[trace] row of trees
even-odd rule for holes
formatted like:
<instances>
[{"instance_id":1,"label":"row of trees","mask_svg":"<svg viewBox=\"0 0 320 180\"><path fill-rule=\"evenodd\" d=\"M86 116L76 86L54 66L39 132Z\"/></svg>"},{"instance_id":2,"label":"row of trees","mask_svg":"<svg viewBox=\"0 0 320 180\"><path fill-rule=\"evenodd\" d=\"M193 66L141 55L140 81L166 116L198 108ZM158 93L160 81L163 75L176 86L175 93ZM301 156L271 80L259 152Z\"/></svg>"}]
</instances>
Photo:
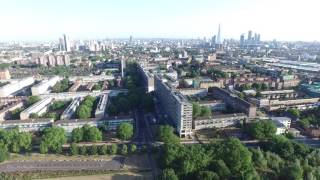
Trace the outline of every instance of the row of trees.
<instances>
[{"instance_id":1,"label":"row of trees","mask_svg":"<svg viewBox=\"0 0 320 180\"><path fill-rule=\"evenodd\" d=\"M202 118L207 118L212 116L212 112L210 108L207 106L200 106L199 103L194 102L193 104L192 102L193 108L193 119Z\"/></svg>"},{"instance_id":2,"label":"row of trees","mask_svg":"<svg viewBox=\"0 0 320 180\"><path fill-rule=\"evenodd\" d=\"M94 142L101 141L102 139L102 132L97 128L92 126L87 125L87 124L80 128L74 128L71 134L71 138L72 142Z\"/></svg>"},{"instance_id":3,"label":"row of trees","mask_svg":"<svg viewBox=\"0 0 320 180\"><path fill-rule=\"evenodd\" d=\"M96 98L89 95L88 97L87 95L81 103L76 112L77 117L80 119L86 119L92 117L92 111L95 109L93 109L95 101L96 101Z\"/></svg>"},{"instance_id":4,"label":"row of trees","mask_svg":"<svg viewBox=\"0 0 320 180\"><path fill-rule=\"evenodd\" d=\"M16 128L9 130L0 130L0 159L6 160L8 152L18 153L25 152L29 152L32 148L32 134L28 132L20 132L18 128ZM63 149L63 146L67 141L66 133L63 128L57 127L51 127L49 128L45 128L41 133L42 136L40 144L40 153L44 154L49 153L61 153ZM98 128L89 126L90 125L84 125L83 127L74 129L71 134L71 140L73 143L80 142L96 142L102 140L102 133ZM117 135L121 138L127 140L131 138L133 134L133 129L132 125L127 123L120 124ZM134 146L128 151L132 152L137 148Z\"/></svg>"},{"instance_id":5,"label":"row of trees","mask_svg":"<svg viewBox=\"0 0 320 180\"><path fill-rule=\"evenodd\" d=\"M276 136L271 140L261 149L247 148L237 139L232 138L210 144L186 145L182 145L175 143L166 143L161 150L159 160L160 166L163 170L159 179L197 179L201 180L206 179L244 179L248 180L259 179L300 180L305 179L320 179L320 150L313 150L301 144L289 140L282 136ZM289 157L286 153L288 145L290 150L294 149ZM292 148L289 146L297 146Z\"/></svg>"},{"instance_id":6,"label":"row of trees","mask_svg":"<svg viewBox=\"0 0 320 180\"><path fill-rule=\"evenodd\" d=\"M80 145L82 146L80 146L74 143L73 142L70 146L69 151L70 155L113 155L117 154L124 155L136 153L137 149L137 147L135 144L125 145L127 144L117 145L115 144L109 145L95 146L97 145L87 146Z\"/></svg>"}]
</instances>

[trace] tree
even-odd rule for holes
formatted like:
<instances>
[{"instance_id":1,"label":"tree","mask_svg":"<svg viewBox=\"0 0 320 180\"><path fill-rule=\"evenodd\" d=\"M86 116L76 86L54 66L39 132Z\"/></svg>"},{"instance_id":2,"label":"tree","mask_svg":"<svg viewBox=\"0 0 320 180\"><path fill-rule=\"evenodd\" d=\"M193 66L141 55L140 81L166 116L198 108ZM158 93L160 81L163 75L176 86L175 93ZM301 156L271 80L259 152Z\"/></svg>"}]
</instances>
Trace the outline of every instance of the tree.
<instances>
[{"instance_id":1,"label":"tree","mask_svg":"<svg viewBox=\"0 0 320 180\"><path fill-rule=\"evenodd\" d=\"M178 176L176 175L173 169L164 169L161 174L160 179L163 180L179 180Z\"/></svg>"},{"instance_id":2,"label":"tree","mask_svg":"<svg viewBox=\"0 0 320 180\"><path fill-rule=\"evenodd\" d=\"M261 91L262 85L263 84L257 83L253 83L252 85L252 89L253 88L259 91L260 89Z\"/></svg>"},{"instance_id":3,"label":"tree","mask_svg":"<svg viewBox=\"0 0 320 180\"><path fill-rule=\"evenodd\" d=\"M261 92L258 91L255 96L257 98L261 98L262 96Z\"/></svg>"},{"instance_id":4,"label":"tree","mask_svg":"<svg viewBox=\"0 0 320 180\"><path fill-rule=\"evenodd\" d=\"M221 157L222 159L225 163L230 169L231 173L239 176L242 173L247 171L253 168L252 162L251 155L250 151L244 146L242 144L239 139L231 138L228 139L223 141L220 145L217 152L217 157Z\"/></svg>"},{"instance_id":5,"label":"tree","mask_svg":"<svg viewBox=\"0 0 320 180\"><path fill-rule=\"evenodd\" d=\"M83 134L84 136L83 129L84 128L76 128L72 130L71 136L72 142L81 142L83 139Z\"/></svg>"},{"instance_id":6,"label":"tree","mask_svg":"<svg viewBox=\"0 0 320 180\"><path fill-rule=\"evenodd\" d=\"M305 129L309 127L310 125L309 118L303 118L298 121L298 122L301 127Z\"/></svg>"},{"instance_id":7,"label":"tree","mask_svg":"<svg viewBox=\"0 0 320 180\"><path fill-rule=\"evenodd\" d=\"M78 118L82 119L86 119L91 117L92 113L92 109L95 101L97 99L94 97L90 96L86 96L79 107L78 107L77 111L76 115L77 113Z\"/></svg>"},{"instance_id":8,"label":"tree","mask_svg":"<svg viewBox=\"0 0 320 180\"><path fill-rule=\"evenodd\" d=\"M303 178L303 170L301 166L300 165L299 159L298 161L297 159L294 163L290 163L284 168L283 169L281 178L288 180L302 180Z\"/></svg>"},{"instance_id":9,"label":"tree","mask_svg":"<svg viewBox=\"0 0 320 180\"><path fill-rule=\"evenodd\" d=\"M79 154L83 155L87 155L87 147L83 145L81 146L80 146L79 150Z\"/></svg>"},{"instance_id":10,"label":"tree","mask_svg":"<svg viewBox=\"0 0 320 180\"><path fill-rule=\"evenodd\" d=\"M212 116L212 112L210 108L206 106L202 106L204 107L201 107L201 115L199 116L204 117L206 117L207 118Z\"/></svg>"},{"instance_id":11,"label":"tree","mask_svg":"<svg viewBox=\"0 0 320 180\"><path fill-rule=\"evenodd\" d=\"M7 147L8 151L16 153L20 153L22 151L29 151L31 148L32 139L32 135L28 132L19 132L19 129L17 128L12 128L14 129L6 130L0 130L0 142L3 142L6 147Z\"/></svg>"},{"instance_id":12,"label":"tree","mask_svg":"<svg viewBox=\"0 0 320 180\"><path fill-rule=\"evenodd\" d=\"M128 100L126 99L128 98L121 97L118 99L118 103L117 107L118 106L117 108L122 110L122 112L127 113L129 112L130 108L130 104Z\"/></svg>"},{"instance_id":13,"label":"tree","mask_svg":"<svg viewBox=\"0 0 320 180\"><path fill-rule=\"evenodd\" d=\"M242 92L238 94L239 98L244 99L245 98L245 94Z\"/></svg>"},{"instance_id":14,"label":"tree","mask_svg":"<svg viewBox=\"0 0 320 180\"><path fill-rule=\"evenodd\" d=\"M117 151L118 148L116 144L112 144L109 148L109 153L110 155L114 155L118 152Z\"/></svg>"},{"instance_id":15,"label":"tree","mask_svg":"<svg viewBox=\"0 0 320 180\"><path fill-rule=\"evenodd\" d=\"M249 130L248 130L251 136L257 139L265 139L270 138L276 134L276 131L277 129L274 123L270 120L262 120L252 124L252 126L249 126Z\"/></svg>"},{"instance_id":16,"label":"tree","mask_svg":"<svg viewBox=\"0 0 320 180\"><path fill-rule=\"evenodd\" d=\"M161 125L159 131L159 137L158 139L163 142L168 143L177 143L179 142L179 138L174 134L174 128L168 125Z\"/></svg>"},{"instance_id":17,"label":"tree","mask_svg":"<svg viewBox=\"0 0 320 180\"><path fill-rule=\"evenodd\" d=\"M108 107L107 111L110 116L115 116L119 114L119 112L116 106L112 104Z\"/></svg>"},{"instance_id":18,"label":"tree","mask_svg":"<svg viewBox=\"0 0 320 180\"><path fill-rule=\"evenodd\" d=\"M71 85L71 81L70 83L69 79L66 78L61 81L55 84L52 88L52 92L57 93L59 93L64 92L68 90L70 85Z\"/></svg>"},{"instance_id":19,"label":"tree","mask_svg":"<svg viewBox=\"0 0 320 180\"><path fill-rule=\"evenodd\" d=\"M90 127L89 125L85 125L82 127L83 131L83 141L90 142L94 142L101 141L102 139L102 134L100 130L96 127Z\"/></svg>"},{"instance_id":20,"label":"tree","mask_svg":"<svg viewBox=\"0 0 320 180\"><path fill-rule=\"evenodd\" d=\"M39 115L36 113L31 113L30 116L30 118L35 119L39 118Z\"/></svg>"},{"instance_id":21,"label":"tree","mask_svg":"<svg viewBox=\"0 0 320 180\"><path fill-rule=\"evenodd\" d=\"M266 149L277 154L281 157L286 159L290 159L294 158L294 147L292 143L286 138L283 136L274 136L268 143L266 147L268 148Z\"/></svg>"},{"instance_id":22,"label":"tree","mask_svg":"<svg viewBox=\"0 0 320 180\"><path fill-rule=\"evenodd\" d=\"M30 106L41 100L42 99L38 96L29 96L26 103L28 107L29 106Z\"/></svg>"},{"instance_id":23,"label":"tree","mask_svg":"<svg viewBox=\"0 0 320 180\"><path fill-rule=\"evenodd\" d=\"M300 116L300 111L298 109L294 108L291 108L286 111L294 117L297 118L301 117Z\"/></svg>"},{"instance_id":24,"label":"tree","mask_svg":"<svg viewBox=\"0 0 320 180\"><path fill-rule=\"evenodd\" d=\"M70 148L70 154L73 155L78 155L79 153L79 149L76 143L71 143Z\"/></svg>"},{"instance_id":25,"label":"tree","mask_svg":"<svg viewBox=\"0 0 320 180\"><path fill-rule=\"evenodd\" d=\"M60 110L64 108L65 108L68 103L64 101L56 101L51 105L50 105L49 109L52 111Z\"/></svg>"},{"instance_id":26,"label":"tree","mask_svg":"<svg viewBox=\"0 0 320 180\"><path fill-rule=\"evenodd\" d=\"M210 169L217 173L219 177L228 178L231 174L230 170L229 169L223 160L219 159L220 160L215 160L211 162L210 167Z\"/></svg>"},{"instance_id":27,"label":"tree","mask_svg":"<svg viewBox=\"0 0 320 180\"><path fill-rule=\"evenodd\" d=\"M128 123L121 123L117 130L117 135L120 139L125 140L129 140L133 135L133 128L132 124Z\"/></svg>"},{"instance_id":28,"label":"tree","mask_svg":"<svg viewBox=\"0 0 320 180\"><path fill-rule=\"evenodd\" d=\"M96 145L92 145L89 149L89 154L92 155L97 155L98 153L98 147Z\"/></svg>"},{"instance_id":29,"label":"tree","mask_svg":"<svg viewBox=\"0 0 320 180\"><path fill-rule=\"evenodd\" d=\"M129 148L129 152L132 154L136 152L137 148L138 147L134 144L130 144Z\"/></svg>"},{"instance_id":30,"label":"tree","mask_svg":"<svg viewBox=\"0 0 320 180\"><path fill-rule=\"evenodd\" d=\"M264 157L263 153L260 148L256 149L252 149L254 148L250 149L252 153L252 159L254 164L256 168L265 169L267 168L267 161Z\"/></svg>"},{"instance_id":31,"label":"tree","mask_svg":"<svg viewBox=\"0 0 320 180\"><path fill-rule=\"evenodd\" d=\"M50 112L44 115L46 116L44 117L49 118L55 120L59 119L58 118L58 114L54 112Z\"/></svg>"},{"instance_id":32,"label":"tree","mask_svg":"<svg viewBox=\"0 0 320 180\"><path fill-rule=\"evenodd\" d=\"M43 132L43 136L42 137L40 146L46 147L46 149L43 149L42 153L46 153L49 151L53 152L54 153L60 153L62 150L62 145L67 141L65 132L63 128L57 127L51 127L49 128L45 128ZM45 151L46 150L48 151Z\"/></svg>"},{"instance_id":33,"label":"tree","mask_svg":"<svg viewBox=\"0 0 320 180\"><path fill-rule=\"evenodd\" d=\"M146 112L150 112L154 111L154 100L152 95L148 94L147 94L143 96L142 101L143 106L146 111Z\"/></svg>"},{"instance_id":34,"label":"tree","mask_svg":"<svg viewBox=\"0 0 320 180\"><path fill-rule=\"evenodd\" d=\"M264 91L268 89L268 85L264 83L262 83L261 88L262 91Z\"/></svg>"},{"instance_id":35,"label":"tree","mask_svg":"<svg viewBox=\"0 0 320 180\"><path fill-rule=\"evenodd\" d=\"M49 150L47 145L45 143L41 143L40 145L40 149L39 149L41 154L45 154L48 153Z\"/></svg>"},{"instance_id":36,"label":"tree","mask_svg":"<svg viewBox=\"0 0 320 180\"><path fill-rule=\"evenodd\" d=\"M102 145L101 147L100 145L99 152L100 155L104 155L108 154L108 146L106 145Z\"/></svg>"},{"instance_id":37,"label":"tree","mask_svg":"<svg viewBox=\"0 0 320 180\"><path fill-rule=\"evenodd\" d=\"M199 104L197 103L192 103L193 109L193 119L195 119L200 116L201 112L201 108Z\"/></svg>"},{"instance_id":38,"label":"tree","mask_svg":"<svg viewBox=\"0 0 320 180\"><path fill-rule=\"evenodd\" d=\"M128 153L128 148L126 144L123 144L121 148L120 154L123 155L127 155Z\"/></svg>"},{"instance_id":39,"label":"tree","mask_svg":"<svg viewBox=\"0 0 320 180\"><path fill-rule=\"evenodd\" d=\"M88 106L84 105L80 105L78 109L77 110L77 116L81 119L86 119L91 117L91 110Z\"/></svg>"},{"instance_id":40,"label":"tree","mask_svg":"<svg viewBox=\"0 0 320 180\"><path fill-rule=\"evenodd\" d=\"M20 119L20 113L24 110L21 108L17 108L12 111L11 112L11 118L14 119Z\"/></svg>"},{"instance_id":41,"label":"tree","mask_svg":"<svg viewBox=\"0 0 320 180\"><path fill-rule=\"evenodd\" d=\"M210 171L200 171L197 176L197 179L200 180L219 180L219 176L214 172Z\"/></svg>"},{"instance_id":42,"label":"tree","mask_svg":"<svg viewBox=\"0 0 320 180\"><path fill-rule=\"evenodd\" d=\"M0 162L2 162L8 159L9 157L9 153L7 147L2 143L0 143Z\"/></svg>"},{"instance_id":43,"label":"tree","mask_svg":"<svg viewBox=\"0 0 320 180\"><path fill-rule=\"evenodd\" d=\"M266 152L265 154L265 158L267 162L267 166L271 169L277 173L281 172L280 171L280 169L283 165L284 161L276 154L270 152Z\"/></svg>"}]
</instances>

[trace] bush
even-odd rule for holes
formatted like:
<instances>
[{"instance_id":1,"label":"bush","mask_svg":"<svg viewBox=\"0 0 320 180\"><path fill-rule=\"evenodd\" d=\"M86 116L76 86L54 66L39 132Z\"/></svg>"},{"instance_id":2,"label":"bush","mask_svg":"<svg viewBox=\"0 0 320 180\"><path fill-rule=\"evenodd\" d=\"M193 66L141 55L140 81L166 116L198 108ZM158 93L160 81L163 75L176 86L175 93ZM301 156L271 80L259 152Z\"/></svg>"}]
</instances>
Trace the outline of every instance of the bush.
<instances>
[{"instance_id":1,"label":"bush","mask_svg":"<svg viewBox=\"0 0 320 180\"><path fill-rule=\"evenodd\" d=\"M128 153L128 148L126 144L123 144L120 152L121 155L127 155Z\"/></svg>"},{"instance_id":2,"label":"bush","mask_svg":"<svg viewBox=\"0 0 320 180\"><path fill-rule=\"evenodd\" d=\"M116 144L111 144L113 145L109 146L109 154L111 155L115 155L117 152L118 148Z\"/></svg>"},{"instance_id":3,"label":"bush","mask_svg":"<svg viewBox=\"0 0 320 180\"><path fill-rule=\"evenodd\" d=\"M81 146L80 146L79 150L79 154L82 155L87 155L87 147L83 145Z\"/></svg>"},{"instance_id":4,"label":"bush","mask_svg":"<svg viewBox=\"0 0 320 180\"><path fill-rule=\"evenodd\" d=\"M129 148L130 146L129 151L129 152L133 154L134 153L137 151L137 146L134 144L130 144Z\"/></svg>"},{"instance_id":5,"label":"bush","mask_svg":"<svg viewBox=\"0 0 320 180\"><path fill-rule=\"evenodd\" d=\"M79 149L77 145L78 144L72 143L71 142L70 149L70 154L73 155L78 155L79 153Z\"/></svg>"},{"instance_id":6,"label":"bush","mask_svg":"<svg viewBox=\"0 0 320 180\"><path fill-rule=\"evenodd\" d=\"M92 155L97 155L98 153L98 147L96 145L92 145L89 149L89 154Z\"/></svg>"},{"instance_id":7,"label":"bush","mask_svg":"<svg viewBox=\"0 0 320 180\"><path fill-rule=\"evenodd\" d=\"M42 99L38 96L32 96L28 97L26 104L28 106L30 106L41 100Z\"/></svg>"},{"instance_id":8,"label":"bush","mask_svg":"<svg viewBox=\"0 0 320 180\"><path fill-rule=\"evenodd\" d=\"M8 159L9 157L9 153L7 147L2 143L0 143L0 162L2 162Z\"/></svg>"},{"instance_id":9,"label":"bush","mask_svg":"<svg viewBox=\"0 0 320 180\"><path fill-rule=\"evenodd\" d=\"M100 155L104 155L108 154L108 146L106 145L102 145L101 147L100 145L99 152Z\"/></svg>"}]
</instances>

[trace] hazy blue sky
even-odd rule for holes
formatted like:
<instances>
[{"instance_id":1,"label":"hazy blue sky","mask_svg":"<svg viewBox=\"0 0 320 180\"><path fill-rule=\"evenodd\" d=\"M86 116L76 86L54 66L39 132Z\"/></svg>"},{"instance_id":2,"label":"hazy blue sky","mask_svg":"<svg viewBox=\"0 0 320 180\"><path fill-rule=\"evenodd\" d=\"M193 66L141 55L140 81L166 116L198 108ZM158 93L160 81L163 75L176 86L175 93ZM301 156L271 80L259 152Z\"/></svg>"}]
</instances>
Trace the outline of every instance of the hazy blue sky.
<instances>
[{"instance_id":1,"label":"hazy blue sky","mask_svg":"<svg viewBox=\"0 0 320 180\"><path fill-rule=\"evenodd\" d=\"M217 33L218 25L221 22L222 34L223 38L239 38L241 33L246 33L250 29L261 34L263 40L270 40L275 38L279 40L308 40L306 41L320 40L320 26L319 22L320 13L316 12L320 10L320 4L319 0L210 0L0 0L0 40L48 40L56 39L64 33L75 39L80 38L129 37L131 34L134 37L169 37L185 38L210 37Z\"/></svg>"}]
</instances>

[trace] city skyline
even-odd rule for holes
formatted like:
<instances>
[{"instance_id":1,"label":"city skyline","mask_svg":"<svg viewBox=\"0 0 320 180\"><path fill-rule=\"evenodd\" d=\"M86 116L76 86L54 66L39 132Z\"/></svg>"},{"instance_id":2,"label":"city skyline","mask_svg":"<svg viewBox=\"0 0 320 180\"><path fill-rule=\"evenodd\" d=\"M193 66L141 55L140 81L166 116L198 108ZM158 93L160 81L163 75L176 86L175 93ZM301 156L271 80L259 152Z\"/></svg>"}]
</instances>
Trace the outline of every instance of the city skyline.
<instances>
[{"instance_id":1,"label":"city skyline","mask_svg":"<svg viewBox=\"0 0 320 180\"><path fill-rule=\"evenodd\" d=\"M200 1L196 3L190 0L184 1L151 1L140 0L132 2L127 0L115 1L106 1L97 0L84 2L80 2L73 0L65 2L60 0L52 2L44 2L37 0L33 0L26 2L17 0L9 1L4 0L0 9L0 19L5 28L0 28L0 41L11 41L23 40L27 41L38 40L56 40L63 34L67 34L73 39L112 38L127 38L131 35L135 38L201 38L205 37L209 38L218 33L218 27L221 23L221 39L230 38L239 40L241 34L250 30L261 33L261 40L271 40L275 39L283 41L320 41L320 35L316 32L320 32L320 26L315 24L317 15L316 12L319 2L313 0L309 0L302 2L297 0L291 1L285 0L280 2L273 0L266 2L257 2L253 0L247 0L241 1L229 0L221 2L215 0L211 1L207 0Z\"/></svg>"}]
</instances>

